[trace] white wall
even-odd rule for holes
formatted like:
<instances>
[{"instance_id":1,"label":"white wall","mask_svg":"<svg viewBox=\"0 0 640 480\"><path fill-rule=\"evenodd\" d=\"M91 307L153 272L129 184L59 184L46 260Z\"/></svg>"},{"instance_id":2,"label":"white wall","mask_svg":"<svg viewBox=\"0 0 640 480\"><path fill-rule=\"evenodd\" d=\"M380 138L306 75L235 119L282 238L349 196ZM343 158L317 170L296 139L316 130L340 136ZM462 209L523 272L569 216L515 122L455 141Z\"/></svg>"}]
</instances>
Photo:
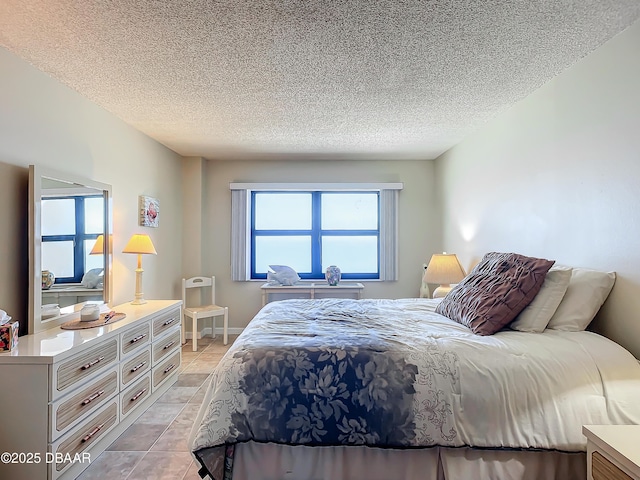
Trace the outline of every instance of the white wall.
<instances>
[{"instance_id":1,"label":"white wall","mask_svg":"<svg viewBox=\"0 0 640 480\"><path fill-rule=\"evenodd\" d=\"M640 21L576 64L436 160L443 215L444 246L446 250L458 253L466 267L487 251L511 251L554 259L560 263L617 272L618 278L613 291L595 324L595 328L640 355L640 192Z\"/></svg>"},{"instance_id":2,"label":"white wall","mask_svg":"<svg viewBox=\"0 0 640 480\"><path fill-rule=\"evenodd\" d=\"M27 265L27 202L28 164L35 164L110 184L113 188L114 226L114 303L121 303L131 300L135 289L136 256L120 253L128 239L135 232L149 233L158 251L158 257L145 256L143 260L144 276L143 288L146 298L179 298L178 282L181 274L182 230L182 208L181 157L134 129L69 88L34 68L5 49L0 49L0 186L0 308L7 310L25 325L27 321L26 294L28 288ZM160 201L160 226L156 229L138 226L138 194L156 196Z\"/></svg>"},{"instance_id":3,"label":"white wall","mask_svg":"<svg viewBox=\"0 0 640 480\"><path fill-rule=\"evenodd\" d=\"M365 282L364 297L385 298L418 297L423 264L432 254L440 249L439 213L435 194L433 161L362 161L358 160L314 161L207 161L205 167L204 210L202 268L203 274L216 274L218 303L229 306L230 327L245 327L261 306L260 285L265 282L231 282L230 255L231 194L228 186L232 182L404 182L404 188L399 195L399 280L395 282ZM192 248L185 239L185 250Z\"/></svg>"}]
</instances>

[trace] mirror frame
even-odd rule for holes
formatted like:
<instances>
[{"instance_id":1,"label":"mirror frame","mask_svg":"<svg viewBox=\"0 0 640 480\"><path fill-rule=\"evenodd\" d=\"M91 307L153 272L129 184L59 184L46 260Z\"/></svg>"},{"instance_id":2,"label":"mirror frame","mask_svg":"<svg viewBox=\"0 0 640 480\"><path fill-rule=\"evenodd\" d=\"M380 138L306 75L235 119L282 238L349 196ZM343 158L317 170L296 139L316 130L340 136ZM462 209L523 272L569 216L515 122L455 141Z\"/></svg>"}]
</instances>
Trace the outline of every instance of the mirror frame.
<instances>
[{"instance_id":1,"label":"mirror frame","mask_svg":"<svg viewBox=\"0 0 640 480\"><path fill-rule=\"evenodd\" d=\"M42 298L42 283L41 250L42 246L41 227L41 215L42 181L43 177L66 183L71 183L102 191L104 200L104 245L105 259L103 289L103 302L110 305L112 300L112 259L113 255L112 236L112 190L111 185L106 184L78 176L33 165L29 165L29 206L28 210L29 232L29 277L28 334L32 334L55 327L68 320L74 315L78 315L83 303L63 308L62 315L43 321L41 316Z\"/></svg>"}]
</instances>

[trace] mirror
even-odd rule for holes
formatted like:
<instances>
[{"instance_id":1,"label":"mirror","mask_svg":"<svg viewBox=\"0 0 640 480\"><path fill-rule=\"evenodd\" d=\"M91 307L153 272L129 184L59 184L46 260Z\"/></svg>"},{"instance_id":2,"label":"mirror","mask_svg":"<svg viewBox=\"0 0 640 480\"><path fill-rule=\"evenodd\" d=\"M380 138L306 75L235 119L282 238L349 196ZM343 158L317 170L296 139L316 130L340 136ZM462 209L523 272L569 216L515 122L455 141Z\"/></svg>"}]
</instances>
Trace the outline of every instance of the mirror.
<instances>
[{"instance_id":1,"label":"mirror","mask_svg":"<svg viewBox=\"0 0 640 480\"><path fill-rule=\"evenodd\" d=\"M110 303L112 287L111 280L112 251L111 232L111 186L91 180L31 165L29 171L29 334L52 328L66 321L86 303Z\"/></svg>"}]
</instances>

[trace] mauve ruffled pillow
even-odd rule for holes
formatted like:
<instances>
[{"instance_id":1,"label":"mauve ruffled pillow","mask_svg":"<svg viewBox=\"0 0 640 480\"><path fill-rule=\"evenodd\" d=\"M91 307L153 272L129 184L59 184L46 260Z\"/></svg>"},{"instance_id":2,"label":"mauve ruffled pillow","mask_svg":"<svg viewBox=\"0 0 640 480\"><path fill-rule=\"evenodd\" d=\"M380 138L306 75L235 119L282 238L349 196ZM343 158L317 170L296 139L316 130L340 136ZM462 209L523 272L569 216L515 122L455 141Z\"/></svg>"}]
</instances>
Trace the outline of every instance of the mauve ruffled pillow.
<instances>
[{"instance_id":1,"label":"mauve ruffled pillow","mask_svg":"<svg viewBox=\"0 0 640 480\"><path fill-rule=\"evenodd\" d=\"M520 254L491 252L487 253L471 273L455 286L437 307L435 311L469 328L478 335L492 335L510 323L533 299L541 288L547 272L555 261L525 256Z\"/></svg>"}]
</instances>

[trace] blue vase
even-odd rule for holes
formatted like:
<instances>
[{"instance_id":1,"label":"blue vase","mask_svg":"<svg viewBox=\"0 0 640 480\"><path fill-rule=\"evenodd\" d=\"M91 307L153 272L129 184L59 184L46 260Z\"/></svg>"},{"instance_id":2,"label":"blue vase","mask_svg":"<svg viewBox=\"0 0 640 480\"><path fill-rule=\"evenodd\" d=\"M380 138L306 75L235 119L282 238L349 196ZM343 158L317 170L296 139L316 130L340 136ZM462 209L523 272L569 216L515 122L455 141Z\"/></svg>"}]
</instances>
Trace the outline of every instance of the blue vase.
<instances>
[{"instance_id":1,"label":"blue vase","mask_svg":"<svg viewBox=\"0 0 640 480\"><path fill-rule=\"evenodd\" d=\"M330 286L337 286L341 278L341 272L340 268L334 265L332 265L326 268L325 277Z\"/></svg>"}]
</instances>

